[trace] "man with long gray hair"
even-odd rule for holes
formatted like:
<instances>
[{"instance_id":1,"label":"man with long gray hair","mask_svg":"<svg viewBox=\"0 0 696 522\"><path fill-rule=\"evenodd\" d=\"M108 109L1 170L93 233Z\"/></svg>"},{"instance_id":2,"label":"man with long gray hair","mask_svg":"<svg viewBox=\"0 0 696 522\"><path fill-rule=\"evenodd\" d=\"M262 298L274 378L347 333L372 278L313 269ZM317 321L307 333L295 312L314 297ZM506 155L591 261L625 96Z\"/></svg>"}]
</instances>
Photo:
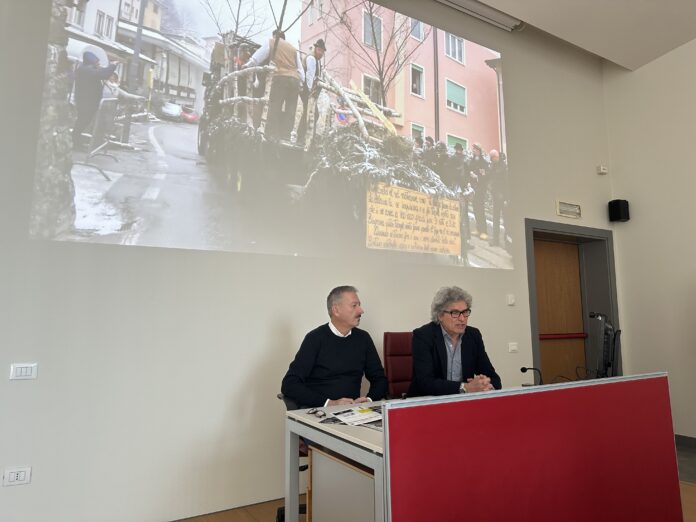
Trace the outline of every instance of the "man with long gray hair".
<instances>
[{"instance_id":1,"label":"man with long gray hair","mask_svg":"<svg viewBox=\"0 0 696 522\"><path fill-rule=\"evenodd\" d=\"M478 392L501 388L501 381L489 359L479 330L466 324L471 313L472 295L456 286L440 288L434 297L431 307L431 322L413 331L412 349L413 355L413 378L408 396L431 395L441 395Z\"/></svg>"},{"instance_id":2,"label":"man with long gray hair","mask_svg":"<svg viewBox=\"0 0 696 522\"><path fill-rule=\"evenodd\" d=\"M367 402L384 398L387 392L387 382L382 364L370 335L357 327L364 312L357 294L357 288L350 286L339 286L331 291L327 298L327 305L330 321L309 332L304 339L282 382L281 390L283 395L296 402L299 407L313 407ZM367 396L360 396L361 385L363 374L371 384Z\"/></svg>"}]
</instances>

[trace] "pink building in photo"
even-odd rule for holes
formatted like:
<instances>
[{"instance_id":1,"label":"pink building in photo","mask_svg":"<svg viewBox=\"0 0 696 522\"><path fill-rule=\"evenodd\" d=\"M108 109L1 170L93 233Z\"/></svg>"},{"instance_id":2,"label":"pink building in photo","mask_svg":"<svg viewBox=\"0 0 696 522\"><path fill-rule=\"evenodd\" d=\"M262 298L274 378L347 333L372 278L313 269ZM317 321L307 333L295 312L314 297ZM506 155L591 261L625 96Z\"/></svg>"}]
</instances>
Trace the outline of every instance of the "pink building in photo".
<instances>
[{"instance_id":1,"label":"pink building in photo","mask_svg":"<svg viewBox=\"0 0 696 522\"><path fill-rule=\"evenodd\" d=\"M324 39L327 49L324 61L325 70L346 88L352 82L374 101L397 111L400 116L391 118L400 135L431 137L452 147L458 142L470 149L473 143L479 142L486 151L493 149L501 150L503 139L497 72L494 68L499 66L500 56L497 52L368 1L360 0L315 0L302 17L300 50L307 54L318 37ZM386 84L385 96L380 95L382 83Z\"/></svg>"}]
</instances>

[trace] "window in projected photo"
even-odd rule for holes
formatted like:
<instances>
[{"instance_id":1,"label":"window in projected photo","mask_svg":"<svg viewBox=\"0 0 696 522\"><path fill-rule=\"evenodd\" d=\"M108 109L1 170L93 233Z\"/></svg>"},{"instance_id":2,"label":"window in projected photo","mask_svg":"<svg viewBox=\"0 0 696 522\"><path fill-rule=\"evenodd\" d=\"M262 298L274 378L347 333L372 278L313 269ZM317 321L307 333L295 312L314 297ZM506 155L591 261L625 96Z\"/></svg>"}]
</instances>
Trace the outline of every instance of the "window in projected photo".
<instances>
[{"instance_id":1,"label":"window in projected photo","mask_svg":"<svg viewBox=\"0 0 696 522\"><path fill-rule=\"evenodd\" d=\"M371 5L368 10L363 12L363 42L366 46L374 48L378 51L382 51L382 19L376 15L377 10L376 5Z\"/></svg>"},{"instance_id":2,"label":"window in projected photo","mask_svg":"<svg viewBox=\"0 0 696 522\"><path fill-rule=\"evenodd\" d=\"M468 150L469 146L468 144L468 140L454 135L448 134L447 137L447 145L455 151L457 146L460 146L462 150Z\"/></svg>"},{"instance_id":3,"label":"window in projected photo","mask_svg":"<svg viewBox=\"0 0 696 522\"><path fill-rule=\"evenodd\" d=\"M465 48L464 39L450 33L445 33L445 55L463 64L465 54L464 50Z\"/></svg>"},{"instance_id":4,"label":"window in projected photo","mask_svg":"<svg viewBox=\"0 0 696 522\"><path fill-rule=\"evenodd\" d=\"M446 104L449 108L466 115L467 101L467 95L466 88L463 86L458 84L451 80L446 80Z\"/></svg>"},{"instance_id":5,"label":"window in projected photo","mask_svg":"<svg viewBox=\"0 0 696 522\"><path fill-rule=\"evenodd\" d=\"M222 0L207 0L201 4L178 0L53 0L36 170L31 236L54 240L319 257L350 256L458 266L512 268L508 179L500 54L474 42L368 1L248 0L239 5Z\"/></svg>"},{"instance_id":6,"label":"window in projected photo","mask_svg":"<svg viewBox=\"0 0 696 522\"><path fill-rule=\"evenodd\" d=\"M422 41L424 37L424 25L421 21L411 18L411 36L415 38L420 41Z\"/></svg>"},{"instance_id":7,"label":"window in projected photo","mask_svg":"<svg viewBox=\"0 0 696 522\"><path fill-rule=\"evenodd\" d=\"M363 91L366 96L373 102L379 104L382 100L382 87L381 83L379 79L363 74Z\"/></svg>"},{"instance_id":8,"label":"window in projected photo","mask_svg":"<svg viewBox=\"0 0 696 522\"><path fill-rule=\"evenodd\" d=\"M423 68L415 64L411 64L411 93L417 96L424 97L424 73Z\"/></svg>"}]
</instances>

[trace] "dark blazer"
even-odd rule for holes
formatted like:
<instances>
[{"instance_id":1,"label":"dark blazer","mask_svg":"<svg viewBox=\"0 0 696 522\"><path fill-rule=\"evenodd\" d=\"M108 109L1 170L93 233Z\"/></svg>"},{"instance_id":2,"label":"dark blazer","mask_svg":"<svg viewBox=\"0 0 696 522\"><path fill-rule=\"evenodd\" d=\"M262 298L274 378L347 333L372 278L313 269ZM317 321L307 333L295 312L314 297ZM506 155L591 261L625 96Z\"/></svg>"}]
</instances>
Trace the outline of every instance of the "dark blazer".
<instances>
[{"instance_id":1,"label":"dark blazer","mask_svg":"<svg viewBox=\"0 0 696 522\"><path fill-rule=\"evenodd\" d=\"M412 342L413 370L413 377L409 391L407 396L436 395L459 394L460 382L446 380L447 366L447 351L441 325L435 322L431 322L414 330ZM467 378L473 378L474 374L483 374L489 377L495 389L501 389L501 380L487 356L480 331L473 327L467 326L462 337L461 349L460 354L462 358L462 377L465 382Z\"/></svg>"}]
</instances>

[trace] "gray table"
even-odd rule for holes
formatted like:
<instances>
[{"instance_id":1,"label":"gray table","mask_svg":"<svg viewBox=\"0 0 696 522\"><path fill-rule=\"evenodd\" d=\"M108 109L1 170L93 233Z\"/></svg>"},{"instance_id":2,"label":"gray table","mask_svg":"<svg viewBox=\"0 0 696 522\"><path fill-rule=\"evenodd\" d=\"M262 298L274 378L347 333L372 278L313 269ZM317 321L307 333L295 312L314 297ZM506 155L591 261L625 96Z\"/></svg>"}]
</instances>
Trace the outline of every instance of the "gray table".
<instances>
[{"instance_id":1,"label":"gray table","mask_svg":"<svg viewBox=\"0 0 696 522\"><path fill-rule=\"evenodd\" d=\"M375 522L382 522L386 519L385 486L385 474L383 452L384 442L383 433L369 428L336 424L320 424L321 419L312 414L307 414L307 409L287 411L285 446L286 479L285 484L285 521L298 522L299 494L299 437L301 436L335 452L340 455L370 468L374 473ZM346 408L346 405L321 408L328 413ZM369 405L381 404L377 402Z\"/></svg>"}]
</instances>

